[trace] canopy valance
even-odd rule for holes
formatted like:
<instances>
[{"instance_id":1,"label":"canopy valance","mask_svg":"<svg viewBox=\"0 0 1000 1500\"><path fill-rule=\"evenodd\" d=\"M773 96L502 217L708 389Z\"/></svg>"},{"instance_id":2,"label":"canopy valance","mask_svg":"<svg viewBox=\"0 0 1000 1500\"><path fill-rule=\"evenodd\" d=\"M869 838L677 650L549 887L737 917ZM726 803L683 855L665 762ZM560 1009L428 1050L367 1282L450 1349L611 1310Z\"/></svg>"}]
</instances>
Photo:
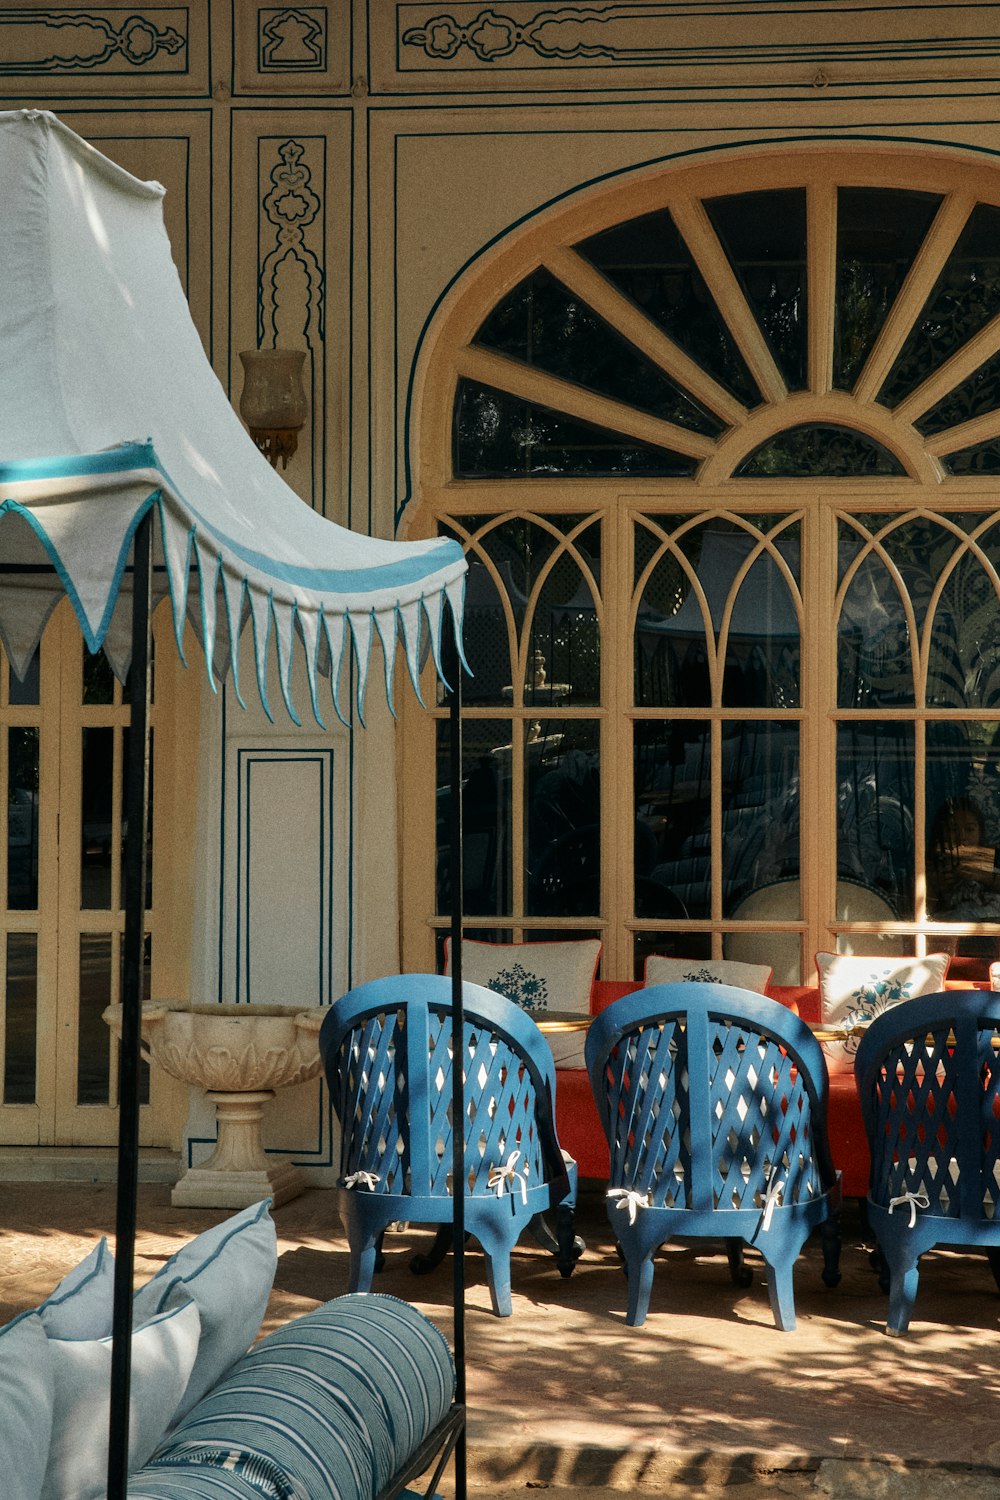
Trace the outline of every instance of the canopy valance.
<instances>
[{"instance_id":1,"label":"canopy valance","mask_svg":"<svg viewBox=\"0 0 1000 1500\"><path fill-rule=\"evenodd\" d=\"M343 651L356 654L359 706L363 701L374 636L379 638L389 693L398 639L416 687L422 651L428 644L438 665L444 603L460 618L466 565L459 544L445 539L403 543L358 535L328 521L299 500L250 441L206 358L174 265L162 219L162 187L134 179L45 111L0 113L0 266L4 272L0 310L0 558L0 636L16 671L23 673L51 611L64 592L69 596L90 650L104 649L120 677L128 668L130 612L126 560L138 522L150 507L155 511L154 598L169 593L179 645L186 613L191 616L216 678L238 664L231 642L250 619L257 681L266 708L266 666L273 636L282 691L294 719L289 689L295 636L302 641L314 715L323 723L316 674L332 674L335 711Z\"/></svg>"}]
</instances>

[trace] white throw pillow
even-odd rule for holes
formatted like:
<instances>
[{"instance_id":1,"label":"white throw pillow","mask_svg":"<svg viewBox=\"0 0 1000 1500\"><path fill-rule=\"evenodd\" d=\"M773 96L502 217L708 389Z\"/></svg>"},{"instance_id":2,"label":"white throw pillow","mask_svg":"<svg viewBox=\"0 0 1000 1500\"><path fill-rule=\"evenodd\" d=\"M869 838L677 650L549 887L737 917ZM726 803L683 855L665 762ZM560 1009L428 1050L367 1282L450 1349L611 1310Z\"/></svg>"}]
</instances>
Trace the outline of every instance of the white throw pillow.
<instances>
[{"instance_id":1,"label":"white throw pillow","mask_svg":"<svg viewBox=\"0 0 1000 1500\"><path fill-rule=\"evenodd\" d=\"M51 1436L40 1500L101 1500L107 1489L112 1338L93 1339L48 1338L54 1394ZM128 1469L130 1474L143 1466L160 1442L185 1390L198 1354L200 1322L197 1305L190 1298L132 1330Z\"/></svg>"},{"instance_id":2,"label":"white throw pillow","mask_svg":"<svg viewBox=\"0 0 1000 1500\"><path fill-rule=\"evenodd\" d=\"M500 944L463 939L462 952L463 978L507 996L537 1021L564 1013L583 1015L590 1014L591 991L603 944L596 938ZM584 1068L585 1029L563 1033L551 1033L546 1035L557 1068ZM450 938L445 944L445 974L450 973Z\"/></svg>"},{"instance_id":3,"label":"white throw pillow","mask_svg":"<svg viewBox=\"0 0 1000 1500\"><path fill-rule=\"evenodd\" d=\"M644 986L688 981L725 984L765 994L772 975L772 967L722 959L684 959L652 954L647 957L644 972Z\"/></svg>"},{"instance_id":4,"label":"white throw pillow","mask_svg":"<svg viewBox=\"0 0 1000 1500\"><path fill-rule=\"evenodd\" d=\"M114 1259L105 1237L59 1284L38 1310L48 1337L56 1338L100 1338L111 1333L113 1317Z\"/></svg>"},{"instance_id":5,"label":"white throw pillow","mask_svg":"<svg viewBox=\"0 0 1000 1500\"><path fill-rule=\"evenodd\" d=\"M0 1472L4 1476L0 1488L5 1500L40 1500L53 1421L54 1386L51 1355L44 1327L37 1310L20 1315L0 1331Z\"/></svg>"},{"instance_id":6,"label":"white throw pillow","mask_svg":"<svg viewBox=\"0 0 1000 1500\"><path fill-rule=\"evenodd\" d=\"M269 1213L270 1199L266 1199L204 1232L182 1248L135 1295L133 1305L135 1322L143 1322L174 1305L179 1296L189 1296L197 1303L202 1331L197 1359L178 1409L167 1414L171 1426L181 1419L247 1351L259 1331L269 1299L277 1263L276 1230Z\"/></svg>"},{"instance_id":7,"label":"white throw pillow","mask_svg":"<svg viewBox=\"0 0 1000 1500\"><path fill-rule=\"evenodd\" d=\"M816 963L819 974L822 1023L827 1026L846 1027L866 1025L878 1015L903 1001L942 990L950 959L947 953L930 954L923 958L816 953ZM859 1038L823 1043L830 1074L851 1072Z\"/></svg>"}]
</instances>

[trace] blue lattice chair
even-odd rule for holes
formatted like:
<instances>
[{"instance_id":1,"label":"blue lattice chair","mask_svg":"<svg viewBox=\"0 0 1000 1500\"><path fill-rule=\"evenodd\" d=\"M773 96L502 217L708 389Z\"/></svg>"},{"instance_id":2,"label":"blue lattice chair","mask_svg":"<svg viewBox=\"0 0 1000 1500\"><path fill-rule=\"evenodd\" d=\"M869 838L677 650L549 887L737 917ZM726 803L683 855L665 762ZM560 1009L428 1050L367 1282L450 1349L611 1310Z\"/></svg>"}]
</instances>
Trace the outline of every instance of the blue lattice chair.
<instances>
[{"instance_id":1,"label":"blue lattice chair","mask_svg":"<svg viewBox=\"0 0 1000 1500\"><path fill-rule=\"evenodd\" d=\"M350 1291L369 1291L387 1225L398 1220L447 1226L452 1222L452 1147L451 978L422 974L390 977L358 986L335 1003L324 1020L318 1042L341 1131L341 1211L350 1247ZM532 1018L506 998L476 984L463 984L466 1118L465 1131L466 1230L482 1245L494 1313L511 1314L510 1254L523 1229L531 1225L554 1252L562 1275L570 1275L581 1247L573 1232L577 1165L559 1149L554 1126L555 1075L551 1052ZM554 1240L537 1217L554 1208L558 1230ZM442 1256L417 1258L413 1269L426 1270Z\"/></svg>"},{"instance_id":2,"label":"blue lattice chair","mask_svg":"<svg viewBox=\"0 0 1000 1500\"><path fill-rule=\"evenodd\" d=\"M813 1228L823 1227L825 1283L838 1283L840 1182L830 1159L825 1122L827 1075L821 1048L802 1021L786 1007L768 997L726 985L688 982L651 986L614 1002L597 1017L587 1034L586 1055L591 1084L611 1154L608 1211L629 1275L627 1324L642 1325L648 1312L655 1250L673 1238L718 1237L725 1240L733 1279L740 1286L751 1284L743 1260L743 1245L755 1246L765 1260L771 1308L778 1328L794 1329L793 1264Z\"/></svg>"},{"instance_id":3,"label":"blue lattice chair","mask_svg":"<svg viewBox=\"0 0 1000 1500\"><path fill-rule=\"evenodd\" d=\"M1000 994L972 990L937 993L901 1003L874 1019L859 1043L854 1068L871 1160L867 1212L881 1252L880 1278L889 1295L887 1333L905 1334L917 1292L920 1256L936 1245L983 1247L1000 1287Z\"/></svg>"}]
</instances>

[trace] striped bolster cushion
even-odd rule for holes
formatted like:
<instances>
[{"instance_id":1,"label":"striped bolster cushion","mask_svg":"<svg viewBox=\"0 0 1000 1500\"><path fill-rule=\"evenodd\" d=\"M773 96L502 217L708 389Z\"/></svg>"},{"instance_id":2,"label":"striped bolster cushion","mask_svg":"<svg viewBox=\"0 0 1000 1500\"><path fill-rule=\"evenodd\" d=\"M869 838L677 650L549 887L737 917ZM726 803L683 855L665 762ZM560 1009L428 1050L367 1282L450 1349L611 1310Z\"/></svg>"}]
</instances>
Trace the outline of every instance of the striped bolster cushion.
<instances>
[{"instance_id":1,"label":"striped bolster cushion","mask_svg":"<svg viewBox=\"0 0 1000 1500\"><path fill-rule=\"evenodd\" d=\"M216 1466L223 1455L228 1470L250 1482L252 1494L280 1500L370 1500L397 1473L446 1413L454 1395L454 1371L445 1337L412 1305L381 1294L349 1294L328 1303L262 1339L176 1427L137 1478L142 1483L151 1473L167 1477L172 1468L200 1463Z\"/></svg>"},{"instance_id":2,"label":"striped bolster cushion","mask_svg":"<svg viewBox=\"0 0 1000 1500\"><path fill-rule=\"evenodd\" d=\"M260 1468L252 1480L239 1468L239 1455L220 1454L218 1464L211 1464L206 1456L190 1462L180 1462L163 1469L144 1469L129 1478L127 1495L129 1500L301 1500L302 1492L276 1474L269 1475Z\"/></svg>"}]
</instances>

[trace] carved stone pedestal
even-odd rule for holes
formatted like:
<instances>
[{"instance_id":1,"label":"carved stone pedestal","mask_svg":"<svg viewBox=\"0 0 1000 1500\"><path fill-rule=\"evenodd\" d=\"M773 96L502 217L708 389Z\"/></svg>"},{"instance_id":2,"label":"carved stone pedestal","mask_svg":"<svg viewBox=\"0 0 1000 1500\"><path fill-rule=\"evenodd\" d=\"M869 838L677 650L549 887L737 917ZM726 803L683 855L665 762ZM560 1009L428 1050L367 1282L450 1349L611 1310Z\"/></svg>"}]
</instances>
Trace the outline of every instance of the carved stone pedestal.
<instances>
[{"instance_id":1,"label":"carved stone pedestal","mask_svg":"<svg viewBox=\"0 0 1000 1500\"><path fill-rule=\"evenodd\" d=\"M300 1169L286 1159L265 1154L262 1140L263 1107L275 1097L275 1090L262 1089L235 1093L207 1090L206 1098L215 1106L218 1137L215 1150L206 1161L188 1169L171 1191L171 1205L185 1207L223 1207L237 1209L249 1206L270 1195L276 1207L296 1196L305 1187L305 1179Z\"/></svg>"}]
</instances>

